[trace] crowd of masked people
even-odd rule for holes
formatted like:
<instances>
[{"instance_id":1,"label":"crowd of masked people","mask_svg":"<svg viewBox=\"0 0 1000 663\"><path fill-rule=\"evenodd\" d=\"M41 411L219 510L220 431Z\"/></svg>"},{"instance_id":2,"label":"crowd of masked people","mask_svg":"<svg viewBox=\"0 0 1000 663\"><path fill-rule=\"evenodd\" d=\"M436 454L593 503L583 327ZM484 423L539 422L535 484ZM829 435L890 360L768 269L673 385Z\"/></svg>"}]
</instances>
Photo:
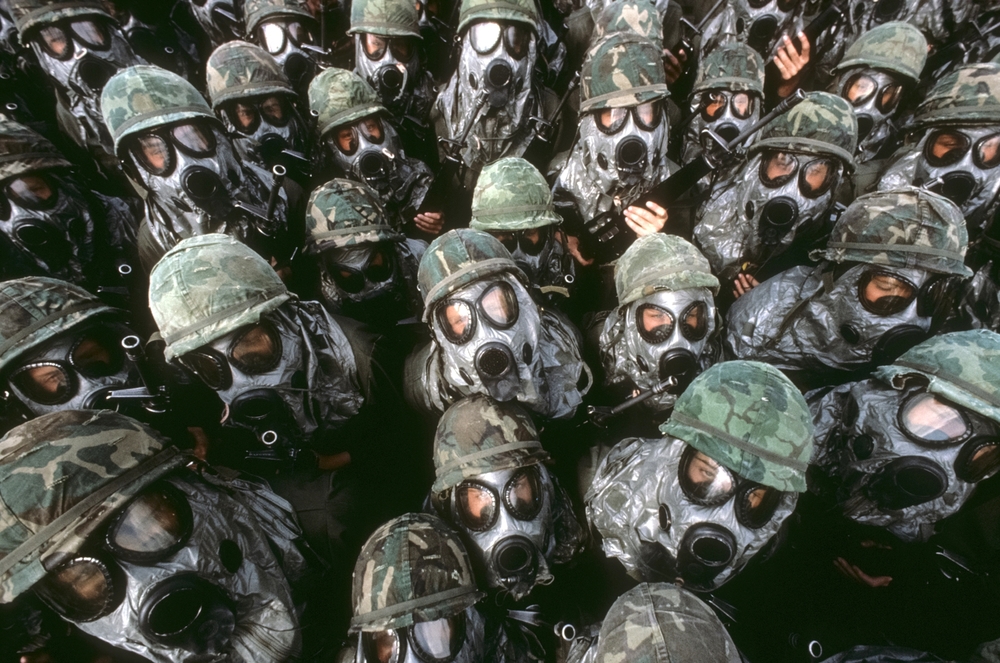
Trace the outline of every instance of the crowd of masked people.
<instances>
[{"instance_id":1,"label":"crowd of masked people","mask_svg":"<svg viewBox=\"0 0 1000 663\"><path fill-rule=\"evenodd\" d=\"M1000 3L995 0L0 0L0 663L532 663L1000 663Z\"/></svg>"}]
</instances>

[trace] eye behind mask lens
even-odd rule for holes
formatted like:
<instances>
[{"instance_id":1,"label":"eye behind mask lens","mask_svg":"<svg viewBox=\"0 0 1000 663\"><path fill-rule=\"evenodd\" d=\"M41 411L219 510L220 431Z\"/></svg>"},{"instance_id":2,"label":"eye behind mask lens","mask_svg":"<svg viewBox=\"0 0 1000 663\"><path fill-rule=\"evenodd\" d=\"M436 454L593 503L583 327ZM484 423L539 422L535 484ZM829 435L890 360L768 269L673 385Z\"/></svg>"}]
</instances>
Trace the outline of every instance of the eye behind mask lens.
<instances>
[{"instance_id":1,"label":"eye behind mask lens","mask_svg":"<svg viewBox=\"0 0 1000 663\"><path fill-rule=\"evenodd\" d=\"M682 313L681 320L681 332L684 338L694 342L702 340L708 332L708 308L705 302L694 302Z\"/></svg>"},{"instance_id":2,"label":"eye behind mask lens","mask_svg":"<svg viewBox=\"0 0 1000 663\"><path fill-rule=\"evenodd\" d=\"M280 363L282 356L282 345L280 336L271 323L261 322L246 329L235 337L229 349L229 358L238 369L249 375L258 375L274 370Z\"/></svg>"},{"instance_id":3,"label":"eye behind mask lens","mask_svg":"<svg viewBox=\"0 0 1000 663\"><path fill-rule=\"evenodd\" d=\"M505 282L499 282L486 290L479 298L478 307L486 319L495 327L501 329L507 329L514 325L518 318L519 310L517 298L511 286Z\"/></svg>"},{"instance_id":4,"label":"eye behind mask lens","mask_svg":"<svg viewBox=\"0 0 1000 663\"><path fill-rule=\"evenodd\" d=\"M504 503L511 514L519 520L529 521L535 518L541 510L542 504L541 494L542 489L537 467L532 466L518 471L507 483L504 493Z\"/></svg>"},{"instance_id":5,"label":"eye behind mask lens","mask_svg":"<svg viewBox=\"0 0 1000 663\"><path fill-rule=\"evenodd\" d=\"M499 43L502 33L502 28L500 24L489 21L475 23L469 30L469 36L470 42L475 52L482 55L487 54L493 51Z\"/></svg>"},{"instance_id":6,"label":"eye behind mask lens","mask_svg":"<svg viewBox=\"0 0 1000 663\"><path fill-rule=\"evenodd\" d=\"M120 372L124 366L125 356L120 344L121 340L112 330L105 328L99 328L82 335L70 351L70 363L81 374L89 378L100 378L112 376Z\"/></svg>"},{"instance_id":7,"label":"eye behind mask lens","mask_svg":"<svg viewBox=\"0 0 1000 663\"><path fill-rule=\"evenodd\" d=\"M455 490L455 504L459 519L464 526L473 531L480 532L490 529L497 521L499 505L496 493L490 486L473 481L463 481Z\"/></svg>"},{"instance_id":8,"label":"eye behind mask lens","mask_svg":"<svg viewBox=\"0 0 1000 663\"><path fill-rule=\"evenodd\" d=\"M1000 162L1000 134L993 134L995 135L985 137L977 141L974 156L974 161L979 168L990 169L996 167Z\"/></svg>"},{"instance_id":9,"label":"eye behind mask lens","mask_svg":"<svg viewBox=\"0 0 1000 663\"><path fill-rule=\"evenodd\" d=\"M55 206L58 199L56 194L57 190L56 184L50 177L43 173L33 173L10 179L4 186L4 192L7 198L19 206L29 210L38 211L50 209Z\"/></svg>"},{"instance_id":10,"label":"eye behind mask lens","mask_svg":"<svg viewBox=\"0 0 1000 663\"><path fill-rule=\"evenodd\" d=\"M905 310L913 300L917 291L915 285L897 275L887 272L875 270L869 270L863 274L858 283L858 293L859 301L866 310L878 316L887 316L897 314Z\"/></svg>"},{"instance_id":11,"label":"eye behind mask lens","mask_svg":"<svg viewBox=\"0 0 1000 663\"><path fill-rule=\"evenodd\" d=\"M748 482L739 488L735 506L735 514L740 523L751 529L759 529L767 524L771 520L780 504L782 493L775 488L758 484L752 482Z\"/></svg>"},{"instance_id":12,"label":"eye behind mask lens","mask_svg":"<svg viewBox=\"0 0 1000 663\"><path fill-rule=\"evenodd\" d=\"M955 461L955 468L957 476L964 481L971 483L976 483L990 476L1000 468L1000 440L993 437L984 437L973 439L964 446Z\"/></svg>"},{"instance_id":13,"label":"eye behind mask lens","mask_svg":"<svg viewBox=\"0 0 1000 663\"><path fill-rule=\"evenodd\" d=\"M410 627L408 640L420 660L429 663L445 663L454 659L460 652L465 640L466 621L464 611L450 617L433 621L419 622Z\"/></svg>"},{"instance_id":14,"label":"eye behind mask lens","mask_svg":"<svg viewBox=\"0 0 1000 663\"><path fill-rule=\"evenodd\" d=\"M761 160L759 171L759 177L763 184L771 188L778 188L789 182L795 174L798 167L798 160L795 155L784 152L765 151Z\"/></svg>"},{"instance_id":15,"label":"eye behind mask lens","mask_svg":"<svg viewBox=\"0 0 1000 663\"><path fill-rule=\"evenodd\" d=\"M137 136L133 143L132 148L133 153L144 169L156 176L166 177L173 171L175 159L173 150L169 143L158 134L151 133Z\"/></svg>"},{"instance_id":16,"label":"eye behind mask lens","mask_svg":"<svg viewBox=\"0 0 1000 663\"><path fill-rule=\"evenodd\" d=\"M874 78L864 73L857 73L846 81L843 90L842 96L855 107L860 107L869 101L877 90L877 83Z\"/></svg>"},{"instance_id":17,"label":"eye behind mask lens","mask_svg":"<svg viewBox=\"0 0 1000 663\"><path fill-rule=\"evenodd\" d=\"M141 564L168 558L185 545L193 529L193 516L188 500L181 491L168 482L160 482L142 493L130 502L110 526L106 538L106 546L118 557L126 561Z\"/></svg>"},{"instance_id":18,"label":"eye behind mask lens","mask_svg":"<svg viewBox=\"0 0 1000 663\"><path fill-rule=\"evenodd\" d=\"M250 135L256 132L260 125L260 117L255 106L252 104L241 101L236 101L226 106L226 112L230 121L236 129L238 131L244 134Z\"/></svg>"},{"instance_id":19,"label":"eye behind mask lens","mask_svg":"<svg viewBox=\"0 0 1000 663\"><path fill-rule=\"evenodd\" d=\"M801 169L799 177L799 189L806 198L815 199L829 191L833 183L837 171L835 163L831 160L821 158L810 161Z\"/></svg>"},{"instance_id":20,"label":"eye behind mask lens","mask_svg":"<svg viewBox=\"0 0 1000 663\"><path fill-rule=\"evenodd\" d=\"M180 364L193 373L211 389L217 391L223 391L229 389L232 384L232 375L224 357L216 351L210 348L190 352L176 359Z\"/></svg>"},{"instance_id":21,"label":"eye behind mask lens","mask_svg":"<svg viewBox=\"0 0 1000 663\"><path fill-rule=\"evenodd\" d=\"M78 556L66 562L48 574L35 587L36 593L61 616L70 621L81 623L93 621L113 612L124 597L124 579L118 569L110 563L94 557Z\"/></svg>"},{"instance_id":22,"label":"eye behind mask lens","mask_svg":"<svg viewBox=\"0 0 1000 663\"><path fill-rule=\"evenodd\" d=\"M670 311L655 305L646 303L636 307L636 323L638 332L643 339L652 344L658 344L666 342L672 335L675 323L673 315Z\"/></svg>"},{"instance_id":23,"label":"eye behind mask lens","mask_svg":"<svg viewBox=\"0 0 1000 663\"><path fill-rule=\"evenodd\" d=\"M963 133L947 129L940 129L934 131L929 135L925 144L924 153L925 158L932 167L945 167L950 166L960 161L970 148L970 139Z\"/></svg>"},{"instance_id":24,"label":"eye behind mask lens","mask_svg":"<svg viewBox=\"0 0 1000 663\"><path fill-rule=\"evenodd\" d=\"M658 127L662 119L661 109L658 101L651 101L631 107L606 108L599 110L594 113L595 124L600 131L607 135L613 135L621 131L630 113L636 125L643 130L652 131Z\"/></svg>"},{"instance_id":25,"label":"eye behind mask lens","mask_svg":"<svg viewBox=\"0 0 1000 663\"><path fill-rule=\"evenodd\" d=\"M678 469L679 486L690 501L703 506L718 506L729 500L736 491L736 478L729 470L693 447L687 446L682 454Z\"/></svg>"},{"instance_id":26,"label":"eye behind mask lens","mask_svg":"<svg viewBox=\"0 0 1000 663\"><path fill-rule=\"evenodd\" d=\"M170 131L175 143L180 150L192 156L199 157L211 156L215 152L216 144L214 132L202 125L193 123L185 123L174 126Z\"/></svg>"},{"instance_id":27,"label":"eye behind mask lens","mask_svg":"<svg viewBox=\"0 0 1000 663\"><path fill-rule=\"evenodd\" d=\"M286 38L285 32L281 25L273 22L269 22L259 27L257 31L259 43L266 49L269 54L274 55L280 54L284 50Z\"/></svg>"},{"instance_id":28,"label":"eye behind mask lens","mask_svg":"<svg viewBox=\"0 0 1000 663\"><path fill-rule=\"evenodd\" d=\"M23 393L29 399L37 403L50 406L57 405L67 402L76 394L78 388L74 373L60 362L34 362L23 367L14 372L10 378L10 383Z\"/></svg>"},{"instance_id":29,"label":"eye behind mask lens","mask_svg":"<svg viewBox=\"0 0 1000 663\"><path fill-rule=\"evenodd\" d=\"M941 400L929 393L917 393L907 399L899 411L899 425L905 433L920 444L934 448L954 445L967 438L972 429L960 410Z\"/></svg>"},{"instance_id":30,"label":"eye behind mask lens","mask_svg":"<svg viewBox=\"0 0 1000 663\"><path fill-rule=\"evenodd\" d=\"M729 92L721 90L711 90L702 93L701 109L703 120L707 122L717 119L722 115L728 104L731 108L733 115L740 119L747 119L754 111L754 100L747 92Z\"/></svg>"},{"instance_id":31,"label":"eye behind mask lens","mask_svg":"<svg viewBox=\"0 0 1000 663\"><path fill-rule=\"evenodd\" d=\"M395 630L388 630L375 632L361 632L361 644L366 663L401 663L405 657L405 640L401 639Z\"/></svg>"},{"instance_id":32,"label":"eye behind mask lens","mask_svg":"<svg viewBox=\"0 0 1000 663\"><path fill-rule=\"evenodd\" d=\"M464 301L455 299L443 302L437 309L437 313L439 324L445 335L451 342L460 345L469 341L473 335L477 324L470 305Z\"/></svg>"}]
</instances>

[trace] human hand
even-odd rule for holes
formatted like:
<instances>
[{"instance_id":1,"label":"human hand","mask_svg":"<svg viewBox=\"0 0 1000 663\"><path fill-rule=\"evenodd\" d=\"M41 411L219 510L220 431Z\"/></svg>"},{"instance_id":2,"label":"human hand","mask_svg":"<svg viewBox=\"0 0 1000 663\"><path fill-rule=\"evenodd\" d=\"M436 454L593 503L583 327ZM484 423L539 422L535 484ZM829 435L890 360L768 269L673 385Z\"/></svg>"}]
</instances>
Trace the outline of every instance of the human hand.
<instances>
[{"instance_id":1,"label":"human hand","mask_svg":"<svg viewBox=\"0 0 1000 663\"><path fill-rule=\"evenodd\" d=\"M732 291L734 298L737 299L748 292L753 288L761 284L760 282L751 275L746 273L741 272L733 281L734 287Z\"/></svg>"},{"instance_id":2,"label":"human hand","mask_svg":"<svg viewBox=\"0 0 1000 663\"><path fill-rule=\"evenodd\" d=\"M582 266L590 266L595 260L584 258L580 249L580 241L578 237L571 235L566 235L566 246L569 253L578 264Z\"/></svg>"},{"instance_id":3,"label":"human hand","mask_svg":"<svg viewBox=\"0 0 1000 663\"><path fill-rule=\"evenodd\" d=\"M427 212L417 214L414 218L414 223L418 230L431 235L439 235L444 225L443 217L441 212Z\"/></svg>"},{"instance_id":4,"label":"human hand","mask_svg":"<svg viewBox=\"0 0 1000 663\"><path fill-rule=\"evenodd\" d=\"M870 576L857 566L852 564L842 557L839 557L834 560L834 567L844 576L858 583L869 587L876 588L888 587L893 579L891 576Z\"/></svg>"},{"instance_id":5,"label":"human hand","mask_svg":"<svg viewBox=\"0 0 1000 663\"><path fill-rule=\"evenodd\" d=\"M662 53L663 57L663 66L667 84L670 85L680 78L684 71L684 66L687 60L687 53L683 50L679 50L676 56L668 49L663 49Z\"/></svg>"},{"instance_id":6,"label":"human hand","mask_svg":"<svg viewBox=\"0 0 1000 663\"><path fill-rule=\"evenodd\" d=\"M810 60L810 51L811 47L808 38L800 31L797 37L799 48L795 47L787 34L783 36L773 61L780 74L783 81L777 88L778 96L784 98L793 92L798 86L802 71Z\"/></svg>"},{"instance_id":7,"label":"human hand","mask_svg":"<svg viewBox=\"0 0 1000 663\"><path fill-rule=\"evenodd\" d=\"M624 213L624 219L627 225L640 237L662 231L668 219L668 214L666 209L649 200L645 209L634 205L627 208Z\"/></svg>"}]
</instances>

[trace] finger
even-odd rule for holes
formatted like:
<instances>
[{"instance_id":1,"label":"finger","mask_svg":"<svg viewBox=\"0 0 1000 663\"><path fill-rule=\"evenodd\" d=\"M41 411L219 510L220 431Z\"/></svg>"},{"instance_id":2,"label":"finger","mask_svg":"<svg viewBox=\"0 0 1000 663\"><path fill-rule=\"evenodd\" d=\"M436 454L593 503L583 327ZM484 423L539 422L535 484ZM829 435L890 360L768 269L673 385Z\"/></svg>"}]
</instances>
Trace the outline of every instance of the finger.
<instances>
[{"instance_id":1,"label":"finger","mask_svg":"<svg viewBox=\"0 0 1000 663\"><path fill-rule=\"evenodd\" d=\"M642 234L648 234L653 232L653 225L650 220L634 212L633 212L626 215L626 220L631 221L634 225L643 230Z\"/></svg>"},{"instance_id":2,"label":"finger","mask_svg":"<svg viewBox=\"0 0 1000 663\"><path fill-rule=\"evenodd\" d=\"M682 62L686 63L688 58L687 53L685 50L679 50L677 56L678 54L678 59Z\"/></svg>"},{"instance_id":3,"label":"finger","mask_svg":"<svg viewBox=\"0 0 1000 663\"><path fill-rule=\"evenodd\" d=\"M646 207L653 212L657 216L667 217L667 210L656 203L652 201L646 201Z\"/></svg>"},{"instance_id":4,"label":"finger","mask_svg":"<svg viewBox=\"0 0 1000 663\"><path fill-rule=\"evenodd\" d=\"M858 575L861 582L868 586L873 588L886 587L891 583L893 577L887 576L870 576L857 566L852 566Z\"/></svg>"},{"instance_id":5,"label":"finger","mask_svg":"<svg viewBox=\"0 0 1000 663\"><path fill-rule=\"evenodd\" d=\"M802 57L808 62L811 51L811 45L807 36L800 30L799 35L800 50Z\"/></svg>"},{"instance_id":6,"label":"finger","mask_svg":"<svg viewBox=\"0 0 1000 663\"><path fill-rule=\"evenodd\" d=\"M641 208L631 207L633 220L646 227L649 233L658 232L662 225L661 219L651 212Z\"/></svg>"},{"instance_id":7,"label":"finger","mask_svg":"<svg viewBox=\"0 0 1000 663\"><path fill-rule=\"evenodd\" d=\"M675 67L680 67L680 62L676 56L668 49L663 49L663 56L666 62L667 63Z\"/></svg>"},{"instance_id":8,"label":"finger","mask_svg":"<svg viewBox=\"0 0 1000 663\"><path fill-rule=\"evenodd\" d=\"M755 277L751 275L747 275L748 278L750 283L750 287L752 288L760 285L760 283Z\"/></svg>"},{"instance_id":9,"label":"finger","mask_svg":"<svg viewBox=\"0 0 1000 663\"><path fill-rule=\"evenodd\" d=\"M642 236L646 233L638 225L627 216L625 216L624 220L627 226L638 236Z\"/></svg>"},{"instance_id":10,"label":"finger","mask_svg":"<svg viewBox=\"0 0 1000 663\"><path fill-rule=\"evenodd\" d=\"M789 73L788 68L784 61L782 59L782 54L780 50L775 57L773 61L781 76L782 80L788 80L792 77Z\"/></svg>"}]
</instances>

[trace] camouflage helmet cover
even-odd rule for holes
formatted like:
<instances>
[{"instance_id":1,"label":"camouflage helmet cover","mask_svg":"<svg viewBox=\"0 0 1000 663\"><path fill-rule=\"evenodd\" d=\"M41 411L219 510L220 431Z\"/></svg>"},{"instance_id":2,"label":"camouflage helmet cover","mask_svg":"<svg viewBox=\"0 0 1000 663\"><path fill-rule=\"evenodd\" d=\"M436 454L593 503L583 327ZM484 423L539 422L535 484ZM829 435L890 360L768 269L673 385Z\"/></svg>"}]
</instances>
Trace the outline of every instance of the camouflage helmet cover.
<instances>
[{"instance_id":1,"label":"camouflage helmet cover","mask_svg":"<svg viewBox=\"0 0 1000 663\"><path fill-rule=\"evenodd\" d=\"M329 68L317 75L310 83L308 93L310 110L316 117L318 135L322 137L329 131L336 127L351 123L373 114L386 112L375 91L363 78L351 71L335 68Z\"/></svg>"},{"instance_id":2,"label":"camouflage helmet cover","mask_svg":"<svg viewBox=\"0 0 1000 663\"><path fill-rule=\"evenodd\" d=\"M284 17L306 19L310 22L314 21L314 17L305 4L304 0L244 0L243 7L243 14L247 33L251 35L261 22L271 17Z\"/></svg>"},{"instance_id":3,"label":"camouflage helmet cover","mask_svg":"<svg viewBox=\"0 0 1000 663\"><path fill-rule=\"evenodd\" d=\"M216 111L227 101L255 96L282 94L295 95L295 90L277 62L263 48L243 41L232 41L223 44L214 50L206 63L206 87L212 107Z\"/></svg>"},{"instance_id":4,"label":"camouflage helmet cover","mask_svg":"<svg viewBox=\"0 0 1000 663\"><path fill-rule=\"evenodd\" d=\"M928 383L927 391L941 396L947 400L1000 422L1000 335L990 330L974 330L937 335L910 349L891 364L875 369L874 377L898 389L904 388L910 379L918 376Z\"/></svg>"},{"instance_id":5,"label":"camouflage helmet cover","mask_svg":"<svg viewBox=\"0 0 1000 663\"><path fill-rule=\"evenodd\" d=\"M345 179L334 179L319 187L311 194L307 208L305 252L309 254L317 254L328 248L340 247L384 241L401 242L406 238L391 227L387 221L377 194L367 185Z\"/></svg>"},{"instance_id":6,"label":"camouflage helmet cover","mask_svg":"<svg viewBox=\"0 0 1000 663\"><path fill-rule=\"evenodd\" d=\"M920 126L943 124L963 124L1000 123L1000 64L990 62L965 66L943 77L937 84L933 86L915 112L915 125Z\"/></svg>"},{"instance_id":7,"label":"camouflage helmet cover","mask_svg":"<svg viewBox=\"0 0 1000 663\"><path fill-rule=\"evenodd\" d=\"M181 76L156 66L138 65L119 71L108 81L101 94L101 111L106 125L113 138L116 153L120 153L122 140L128 136L161 126L185 120L204 118L218 122L210 106L194 86Z\"/></svg>"},{"instance_id":8,"label":"camouflage helmet cover","mask_svg":"<svg viewBox=\"0 0 1000 663\"><path fill-rule=\"evenodd\" d=\"M912 84L917 84L927 58L927 41L919 29L906 22L890 22L874 27L866 32L848 48L843 58L832 71L840 72L853 67L867 67L896 73L904 77Z\"/></svg>"},{"instance_id":9,"label":"camouflage helmet cover","mask_svg":"<svg viewBox=\"0 0 1000 663\"><path fill-rule=\"evenodd\" d=\"M466 27L475 21L510 21L523 23L528 25L537 32L540 20L534 0L462 0L460 8L459 21L457 33L462 34Z\"/></svg>"},{"instance_id":10,"label":"camouflage helmet cover","mask_svg":"<svg viewBox=\"0 0 1000 663\"><path fill-rule=\"evenodd\" d=\"M70 166L71 164L51 142L39 134L25 126L0 116L0 181L30 172L49 168Z\"/></svg>"},{"instance_id":11,"label":"camouflage helmet cover","mask_svg":"<svg viewBox=\"0 0 1000 663\"><path fill-rule=\"evenodd\" d=\"M388 36L411 36L420 38L419 25L419 16L414 3L410 0L353 0L351 4L351 24L348 34L367 33Z\"/></svg>"},{"instance_id":12,"label":"camouflage helmet cover","mask_svg":"<svg viewBox=\"0 0 1000 663\"><path fill-rule=\"evenodd\" d=\"M353 571L352 598L354 615L351 620L350 632L377 631L404 628L417 623L447 618L472 606L484 596L477 588L468 555L459 537L439 518L428 514L410 513L396 518L379 527L364 544Z\"/></svg>"},{"instance_id":13,"label":"camouflage helmet cover","mask_svg":"<svg viewBox=\"0 0 1000 663\"><path fill-rule=\"evenodd\" d=\"M858 197L839 218L831 233L826 248L810 253L813 260L825 259L839 263L852 261L903 268L915 268L937 273L971 276L972 272L964 263L968 238L965 220L959 208L948 199L923 189L908 187L889 191L878 191Z\"/></svg>"},{"instance_id":14,"label":"camouflage helmet cover","mask_svg":"<svg viewBox=\"0 0 1000 663\"><path fill-rule=\"evenodd\" d=\"M714 294L718 294L719 281L712 273L709 263L699 250L689 242L678 236L661 233L653 233L639 238L629 247L616 264L614 274L619 306L623 306L659 291L672 291L703 287L711 289Z\"/></svg>"},{"instance_id":15,"label":"camouflage helmet cover","mask_svg":"<svg viewBox=\"0 0 1000 663\"><path fill-rule=\"evenodd\" d=\"M654 4L647 0L624 0L624 1L608 3L602 10L595 22L594 33L591 41L595 43L608 34L624 31L634 33L649 40L661 49L664 40L662 19Z\"/></svg>"},{"instance_id":16,"label":"camouflage helmet cover","mask_svg":"<svg viewBox=\"0 0 1000 663\"><path fill-rule=\"evenodd\" d=\"M526 160L515 156L498 160L484 167L479 176L473 192L470 227L477 230L507 230L512 231L543 227L562 223L561 218L554 210L551 189L540 172Z\"/></svg>"},{"instance_id":17,"label":"camouflage helmet cover","mask_svg":"<svg viewBox=\"0 0 1000 663\"><path fill-rule=\"evenodd\" d=\"M59 335L99 316L108 315L123 315L123 311L111 307L79 286L47 277L28 277L0 283L0 372L10 366L17 358Z\"/></svg>"},{"instance_id":18,"label":"camouflage helmet cover","mask_svg":"<svg viewBox=\"0 0 1000 663\"><path fill-rule=\"evenodd\" d=\"M455 487L464 480L490 472L520 468L549 461L549 455L542 447L537 430L530 417L514 403L499 403L484 395L476 394L460 400L447 409L438 422L434 443L434 458L436 479L431 490L436 493Z\"/></svg>"},{"instance_id":19,"label":"camouflage helmet cover","mask_svg":"<svg viewBox=\"0 0 1000 663\"><path fill-rule=\"evenodd\" d=\"M0 603L8 603L29 589L49 572L77 552L88 537L139 491L168 472L188 462L189 458L144 425L120 414L108 411L66 410L37 417L11 430L0 441Z\"/></svg>"},{"instance_id":20,"label":"camouflage helmet cover","mask_svg":"<svg viewBox=\"0 0 1000 663\"><path fill-rule=\"evenodd\" d=\"M166 345L165 357L169 360L209 343L243 326L258 322L263 314L273 311L293 297L270 265L246 245L229 236L220 234L206 234L185 239L169 250L153 268L150 274L149 301L151 312Z\"/></svg>"},{"instance_id":21,"label":"camouflage helmet cover","mask_svg":"<svg viewBox=\"0 0 1000 663\"><path fill-rule=\"evenodd\" d=\"M75 0L71 2L64 0L9 0L6 4L15 23L20 36L20 41L25 45L32 29L39 28L47 24L66 19L84 17L102 17L114 22L114 19L100 0Z\"/></svg>"},{"instance_id":22,"label":"camouflage helmet cover","mask_svg":"<svg viewBox=\"0 0 1000 663\"><path fill-rule=\"evenodd\" d=\"M752 361L734 360L717 364L699 375L678 398L670 419L659 427L661 432L684 441L742 477L784 491L804 492L806 488L805 472L813 450L813 424L809 409L803 397L787 377L770 365Z\"/></svg>"},{"instance_id":23,"label":"camouflage helmet cover","mask_svg":"<svg viewBox=\"0 0 1000 663\"><path fill-rule=\"evenodd\" d=\"M581 97L580 112L586 112L608 108L633 106L669 96L660 50L650 41L632 32L615 32L600 40L588 51L581 70Z\"/></svg>"},{"instance_id":24,"label":"camouflage helmet cover","mask_svg":"<svg viewBox=\"0 0 1000 663\"><path fill-rule=\"evenodd\" d=\"M501 242L489 234L474 229L454 229L436 238L426 250L420 261L417 274L418 288L425 305L423 320L427 321L435 304L452 293L474 282L493 275L504 273L512 273L523 282L528 282L525 276Z\"/></svg>"},{"instance_id":25,"label":"camouflage helmet cover","mask_svg":"<svg viewBox=\"0 0 1000 663\"><path fill-rule=\"evenodd\" d=\"M851 172L855 167L854 154L857 143L857 121L852 107L844 98L824 92L809 92L805 99L764 127L758 140L751 145L749 152L753 153L768 149L826 156L832 155L840 159Z\"/></svg>"},{"instance_id":26,"label":"camouflage helmet cover","mask_svg":"<svg viewBox=\"0 0 1000 663\"><path fill-rule=\"evenodd\" d=\"M699 67L696 81L692 91L696 93L713 89L754 92L762 96L764 95L765 66L763 60L757 51L742 42L725 42L707 55Z\"/></svg>"}]
</instances>

